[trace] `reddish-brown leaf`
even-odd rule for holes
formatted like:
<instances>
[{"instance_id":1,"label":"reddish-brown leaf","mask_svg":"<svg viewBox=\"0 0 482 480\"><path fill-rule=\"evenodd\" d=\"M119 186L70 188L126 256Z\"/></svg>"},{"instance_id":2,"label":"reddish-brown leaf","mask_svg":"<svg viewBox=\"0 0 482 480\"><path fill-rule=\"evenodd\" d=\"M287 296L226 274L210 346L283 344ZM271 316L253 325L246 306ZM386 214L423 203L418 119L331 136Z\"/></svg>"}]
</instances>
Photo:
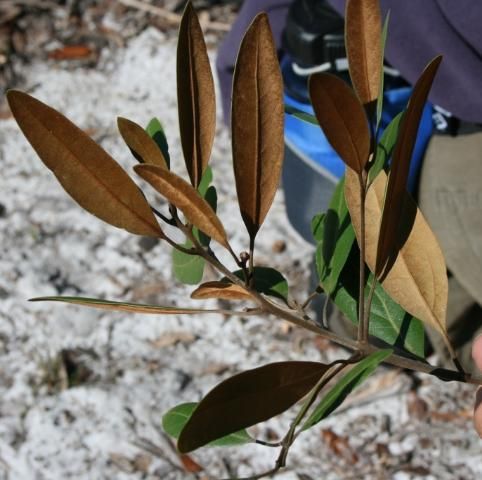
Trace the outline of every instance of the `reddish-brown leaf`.
<instances>
[{"instance_id":1,"label":"reddish-brown leaf","mask_svg":"<svg viewBox=\"0 0 482 480\"><path fill-rule=\"evenodd\" d=\"M154 165L167 169L167 163L161 151L156 143L146 131L141 126L130 120L120 117L119 117L117 121L119 131L125 142L136 158L142 163Z\"/></svg>"},{"instance_id":2,"label":"reddish-brown leaf","mask_svg":"<svg viewBox=\"0 0 482 480\"><path fill-rule=\"evenodd\" d=\"M134 168L136 172L172 204L183 212L188 221L211 238L229 249L226 233L222 224L216 214L211 207L190 184L175 174L167 170L157 166L151 165L136 165Z\"/></svg>"},{"instance_id":3,"label":"reddish-brown leaf","mask_svg":"<svg viewBox=\"0 0 482 480\"><path fill-rule=\"evenodd\" d=\"M199 464L190 456L186 454L180 454L179 457L182 464L186 472L191 473L198 473L202 471L203 471L203 467Z\"/></svg>"},{"instance_id":4,"label":"reddish-brown leaf","mask_svg":"<svg viewBox=\"0 0 482 480\"><path fill-rule=\"evenodd\" d=\"M84 59L92 56L94 52L90 47L83 45L69 45L54 50L48 53L48 58L56 60L69 60Z\"/></svg>"},{"instance_id":5,"label":"reddish-brown leaf","mask_svg":"<svg viewBox=\"0 0 482 480\"><path fill-rule=\"evenodd\" d=\"M378 98L382 71L381 58L382 54L381 39L381 15L379 5L379 0L348 0L346 7L345 22L345 37L350 76L355 90L361 102L366 105Z\"/></svg>"},{"instance_id":6,"label":"reddish-brown leaf","mask_svg":"<svg viewBox=\"0 0 482 480\"><path fill-rule=\"evenodd\" d=\"M403 221L402 214L404 200L406 196L406 188L409 171L410 163L422 113L432 84L442 58L438 56L430 62L421 75L415 86L402 121L394 151L390 170L385 202L381 224L377 255L376 270L376 275L386 274L384 270L390 262L390 258L396 256L398 239L400 235L400 227Z\"/></svg>"},{"instance_id":7,"label":"reddish-brown leaf","mask_svg":"<svg viewBox=\"0 0 482 480\"><path fill-rule=\"evenodd\" d=\"M279 183L284 155L284 124L283 85L276 51L267 15L259 14L254 20L245 35L240 47L233 81L232 122L232 140L234 169L239 206L243 220L253 241L270 208Z\"/></svg>"},{"instance_id":8,"label":"reddish-brown leaf","mask_svg":"<svg viewBox=\"0 0 482 480\"><path fill-rule=\"evenodd\" d=\"M186 6L180 26L178 41L177 58L177 87L179 118L182 147L187 169L193 186L197 187L208 164L215 133L216 113L214 84L209 60L203 35L198 18L189 0Z\"/></svg>"},{"instance_id":9,"label":"reddish-brown leaf","mask_svg":"<svg viewBox=\"0 0 482 480\"><path fill-rule=\"evenodd\" d=\"M191 293L191 298L196 299L204 299L215 298L227 300L253 300L252 296L246 289L239 285L221 281L210 281L202 284L195 290Z\"/></svg>"},{"instance_id":10,"label":"reddish-brown leaf","mask_svg":"<svg viewBox=\"0 0 482 480\"><path fill-rule=\"evenodd\" d=\"M52 170L63 187L81 207L106 222L135 234L158 237L163 235L150 207L137 186L114 159L73 123L57 111L25 93L11 89L6 95L13 114L22 131L45 165Z\"/></svg>"},{"instance_id":11,"label":"reddish-brown leaf","mask_svg":"<svg viewBox=\"0 0 482 480\"><path fill-rule=\"evenodd\" d=\"M189 452L214 440L269 419L285 411L309 392L328 369L327 365L315 362L289 361L269 364L264 366L243 372L228 379L218 385L206 395L197 407L181 432L178 442L178 449L182 452Z\"/></svg>"},{"instance_id":12,"label":"reddish-brown leaf","mask_svg":"<svg viewBox=\"0 0 482 480\"><path fill-rule=\"evenodd\" d=\"M309 86L311 101L318 121L330 144L347 165L357 173L361 173L368 159L370 150L370 135L366 116L363 107L351 88L341 79L333 75L325 73L319 73L310 77Z\"/></svg>"}]
</instances>

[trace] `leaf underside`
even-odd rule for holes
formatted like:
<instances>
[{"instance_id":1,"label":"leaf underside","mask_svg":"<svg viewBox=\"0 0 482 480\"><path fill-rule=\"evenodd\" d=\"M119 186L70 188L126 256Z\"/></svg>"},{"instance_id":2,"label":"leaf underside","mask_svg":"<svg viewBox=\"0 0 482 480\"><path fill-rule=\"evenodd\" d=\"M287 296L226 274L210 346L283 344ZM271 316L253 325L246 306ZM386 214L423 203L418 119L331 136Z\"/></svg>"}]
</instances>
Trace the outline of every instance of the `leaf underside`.
<instances>
[{"instance_id":1,"label":"leaf underside","mask_svg":"<svg viewBox=\"0 0 482 480\"><path fill-rule=\"evenodd\" d=\"M209 161L215 133L216 117L215 95L214 84L208 55L201 27L197 16L190 0L185 7L180 26L178 39L177 58L177 89L179 120L182 147L186 165L192 185L197 188Z\"/></svg>"},{"instance_id":2,"label":"leaf underside","mask_svg":"<svg viewBox=\"0 0 482 480\"><path fill-rule=\"evenodd\" d=\"M435 236L415 203L406 191L405 195L403 217L405 221L403 232L403 244L390 270L381 282L385 290L403 309L439 331L446 338L445 322L448 293L448 283L445 262L442 251ZM365 205L366 227L366 262L371 271L375 273L378 239L387 178L385 172L381 171L368 191ZM359 183L355 172L347 171L346 176L345 196L358 241L360 237L360 224Z\"/></svg>"},{"instance_id":3,"label":"leaf underside","mask_svg":"<svg viewBox=\"0 0 482 480\"><path fill-rule=\"evenodd\" d=\"M283 84L276 50L266 14L259 14L253 21L246 33L240 47L233 79L232 116L231 120L232 134L233 161L239 207L252 242L265 218L271 205L279 183L284 155L284 123Z\"/></svg>"},{"instance_id":4,"label":"leaf underside","mask_svg":"<svg viewBox=\"0 0 482 480\"><path fill-rule=\"evenodd\" d=\"M66 192L84 209L106 222L135 234L162 238L162 232L147 202L137 186L127 174L109 154L98 145L86 134L63 115L28 94L14 90L9 90L7 97L12 113L25 136L46 166L53 172Z\"/></svg>"}]
</instances>

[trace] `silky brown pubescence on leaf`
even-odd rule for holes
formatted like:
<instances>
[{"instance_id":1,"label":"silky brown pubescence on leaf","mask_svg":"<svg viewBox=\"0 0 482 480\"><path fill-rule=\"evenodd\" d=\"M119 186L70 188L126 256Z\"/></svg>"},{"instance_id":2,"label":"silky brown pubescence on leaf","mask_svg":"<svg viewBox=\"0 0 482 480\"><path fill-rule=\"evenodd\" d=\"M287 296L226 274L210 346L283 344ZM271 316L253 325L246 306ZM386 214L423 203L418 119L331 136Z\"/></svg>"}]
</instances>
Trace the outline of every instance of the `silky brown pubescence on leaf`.
<instances>
[{"instance_id":1,"label":"silky brown pubescence on leaf","mask_svg":"<svg viewBox=\"0 0 482 480\"><path fill-rule=\"evenodd\" d=\"M246 289L239 285L221 281L213 281L204 283L191 293L191 298L196 299L206 299L215 298L227 300L253 300L253 297Z\"/></svg>"},{"instance_id":2,"label":"silky brown pubescence on leaf","mask_svg":"<svg viewBox=\"0 0 482 480\"><path fill-rule=\"evenodd\" d=\"M134 170L173 205L183 212L186 218L191 224L222 245L229 248L225 230L219 219L208 203L199 194L192 186L180 177L173 173L160 167L152 165L135 165Z\"/></svg>"},{"instance_id":3,"label":"silky brown pubescence on leaf","mask_svg":"<svg viewBox=\"0 0 482 480\"><path fill-rule=\"evenodd\" d=\"M106 222L135 234L158 237L163 237L162 232L147 202L137 186L112 157L79 128L57 111L29 95L19 91L11 90L6 94L12 113L25 136L45 164L55 175L68 194L84 209Z\"/></svg>"},{"instance_id":4,"label":"silky brown pubescence on leaf","mask_svg":"<svg viewBox=\"0 0 482 480\"><path fill-rule=\"evenodd\" d=\"M180 130L182 147L187 169L193 186L197 187L208 164L215 134L216 113L214 84L210 64L202 31L199 21L190 1L186 5L180 26L177 53L177 92Z\"/></svg>"},{"instance_id":5,"label":"silky brown pubescence on leaf","mask_svg":"<svg viewBox=\"0 0 482 480\"><path fill-rule=\"evenodd\" d=\"M402 217L402 212L406 191L411 159L423 110L432 84L442 59L439 55L431 61L422 73L414 88L405 113L402 119L397 141L395 146L390 170L380 234L377 257L376 274L380 275L390 267L390 257L397 253L392 251L396 248L397 235Z\"/></svg>"},{"instance_id":6,"label":"silky brown pubescence on leaf","mask_svg":"<svg viewBox=\"0 0 482 480\"><path fill-rule=\"evenodd\" d=\"M264 366L243 372L228 379L218 385L205 396L193 413L180 435L177 448L182 452L189 452L219 438L269 419L285 411L309 392L328 369L327 365L315 362L289 361L269 364Z\"/></svg>"},{"instance_id":7,"label":"silky brown pubescence on leaf","mask_svg":"<svg viewBox=\"0 0 482 480\"><path fill-rule=\"evenodd\" d=\"M117 120L117 122L119 131L125 142L135 157L142 163L155 165L167 169L167 164L161 151L156 143L146 131L141 126L130 120L120 117Z\"/></svg>"},{"instance_id":8,"label":"silky brown pubescence on leaf","mask_svg":"<svg viewBox=\"0 0 482 480\"><path fill-rule=\"evenodd\" d=\"M352 169L358 173L362 172L369 157L370 149L370 135L367 118L363 107L351 88L341 79L333 75L325 73L311 75L309 82L309 89L311 101L318 121L328 141L345 163Z\"/></svg>"},{"instance_id":9,"label":"silky brown pubescence on leaf","mask_svg":"<svg viewBox=\"0 0 482 480\"><path fill-rule=\"evenodd\" d=\"M239 206L243 220L252 239L254 239L270 208L279 183L284 155L284 125L283 84L274 42L266 14L259 14L252 23L244 37L238 55L233 82L232 119L232 142L234 169Z\"/></svg>"},{"instance_id":10,"label":"silky brown pubescence on leaf","mask_svg":"<svg viewBox=\"0 0 482 480\"><path fill-rule=\"evenodd\" d=\"M448 283L444 256L437 240L416 204L406 191L402 213L402 227L397 230L396 238L400 248L391 268L381 280L382 285L386 292L405 310L415 317L436 329L446 338L446 314L448 295ZM375 274L377 250L385 191L387 183L387 176L382 169L367 192L365 207L365 232L366 262L371 271ZM360 186L357 174L348 168L346 174L345 196L356 235L359 243L361 238L360 215Z\"/></svg>"},{"instance_id":11,"label":"silky brown pubescence on leaf","mask_svg":"<svg viewBox=\"0 0 482 480\"><path fill-rule=\"evenodd\" d=\"M361 102L367 104L377 99L379 95L382 66L380 60L382 54L381 39L381 26L382 22L379 4L379 0L348 0L346 5L345 22L345 41L351 79L355 90Z\"/></svg>"}]
</instances>

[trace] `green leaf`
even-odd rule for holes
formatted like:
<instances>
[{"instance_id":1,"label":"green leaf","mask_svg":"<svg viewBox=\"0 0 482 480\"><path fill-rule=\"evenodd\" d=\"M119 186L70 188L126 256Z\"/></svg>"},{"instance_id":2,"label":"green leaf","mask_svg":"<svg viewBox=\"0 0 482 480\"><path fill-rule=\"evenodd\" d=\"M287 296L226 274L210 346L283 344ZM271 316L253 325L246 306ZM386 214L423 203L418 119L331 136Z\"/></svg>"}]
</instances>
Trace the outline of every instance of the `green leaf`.
<instances>
[{"instance_id":1,"label":"green leaf","mask_svg":"<svg viewBox=\"0 0 482 480\"><path fill-rule=\"evenodd\" d=\"M207 189L204 195L205 199L212 208L215 213L217 210L217 192L215 187L211 185ZM193 231L195 236L199 240L202 245L206 247L210 244L211 238L196 228ZM207 169L210 169L209 165Z\"/></svg>"},{"instance_id":2,"label":"green leaf","mask_svg":"<svg viewBox=\"0 0 482 480\"><path fill-rule=\"evenodd\" d=\"M33 302L42 301L50 301L74 304L89 307L117 311L124 311L136 313L157 314L189 314L212 313L217 310L189 308L144 304L140 304L125 302L112 301L101 299L82 297L53 296L49 297L39 297L28 300Z\"/></svg>"},{"instance_id":3,"label":"green leaf","mask_svg":"<svg viewBox=\"0 0 482 480\"><path fill-rule=\"evenodd\" d=\"M346 374L323 398L303 425L302 430L307 430L325 418L338 408L349 394L367 378L368 378L385 359L394 352L389 349L377 351L361 361Z\"/></svg>"},{"instance_id":4,"label":"green leaf","mask_svg":"<svg viewBox=\"0 0 482 480\"><path fill-rule=\"evenodd\" d=\"M197 406L198 406L198 403L191 402L193 403L183 403L171 409L163 415L162 422L162 426L165 432L173 438L178 439L181 432ZM244 429L213 441L206 445L207 447L226 446L233 446L256 442Z\"/></svg>"},{"instance_id":5,"label":"green leaf","mask_svg":"<svg viewBox=\"0 0 482 480\"><path fill-rule=\"evenodd\" d=\"M173 270L176 279L182 283L190 285L195 285L200 283L203 277L205 261L201 256L189 255L174 249L172 253ZM209 184L213 181L212 169L208 165L204 173L198 188L199 193L201 194L213 209L215 213L217 209L217 195L215 187ZM207 248L211 239L198 229L194 227L193 234L200 243ZM186 248L192 248L193 244L189 239L182 245Z\"/></svg>"},{"instance_id":6,"label":"green leaf","mask_svg":"<svg viewBox=\"0 0 482 480\"><path fill-rule=\"evenodd\" d=\"M204 198L206 197L206 194L209 187L213 180L213 174L211 166L207 166L197 189L200 195Z\"/></svg>"},{"instance_id":7,"label":"green leaf","mask_svg":"<svg viewBox=\"0 0 482 480\"><path fill-rule=\"evenodd\" d=\"M402 111L394 117L385 130L377 146L376 155L375 160L369 171L368 178L368 184L370 185L374 180L381 170L385 168L393 152L398 136L400 125L403 118L404 112Z\"/></svg>"},{"instance_id":8,"label":"green leaf","mask_svg":"<svg viewBox=\"0 0 482 480\"><path fill-rule=\"evenodd\" d=\"M380 83L379 94L377 99L376 120L376 131L378 131L382 115L383 107L384 80L384 58L386 42L389 22L390 16L390 12L389 10L386 16L383 27L381 41L381 54Z\"/></svg>"},{"instance_id":9,"label":"green leaf","mask_svg":"<svg viewBox=\"0 0 482 480\"><path fill-rule=\"evenodd\" d=\"M195 285L200 283L203 277L205 262L203 258L197 255L189 255L173 248L172 255L173 272L177 280L184 284ZM188 240L182 245L186 248L190 248L194 245Z\"/></svg>"},{"instance_id":10,"label":"green leaf","mask_svg":"<svg viewBox=\"0 0 482 480\"><path fill-rule=\"evenodd\" d=\"M178 442L178 448L181 453L187 453L209 443L214 440L269 419L285 411L306 395L330 367L325 364L316 362L296 361L286 361L273 363L243 372L225 380L212 389L201 401L182 430Z\"/></svg>"},{"instance_id":11,"label":"green leaf","mask_svg":"<svg viewBox=\"0 0 482 480\"><path fill-rule=\"evenodd\" d=\"M390 345L400 347L422 358L425 358L425 336L422 322L409 314L401 307L386 293L381 284L377 282L372 302L369 329L370 334L382 340ZM333 301L346 317L355 324L358 324L357 310L358 294L358 265L359 259L358 248L354 248L339 280L339 284L332 297ZM372 274L369 274L365 294L367 296L374 278Z\"/></svg>"},{"instance_id":12,"label":"green leaf","mask_svg":"<svg viewBox=\"0 0 482 480\"><path fill-rule=\"evenodd\" d=\"M319 126L319 123L314 115L312 115L303 111L287 105L285 105L284 109L285 113L290 115L305 122L310 124Z\"/></svg>"},{"instance_id":13,"label":"green leaf","mask_svg":"<svg viewBox=\"0 0 482 480\"><path fill-rule=\"evenodd\" d=\"M323 239L323 225L324 221L325 213L321 213L314 216L311 222L311 228L312 234L314 239L317 243L322 241Z\"/></svg>"},{"instance_id":14,"label":"green leaf","mask_svg":"<svg viewBox=\"0 0 482 480\"><path fill-rule=\"evenodd\" d=\"M161 151L167 164L168 168L170 168L170 160L169 149L167 139L163 127L161 123L158 119L154 117L149 122L146 128L147 132L156 143Z\"/></svg>"},{"instance_id":15,"label":"green leaf","mask_svg":"<svg viewBox=\"0 0 482 480\"><path fill-rule=\"evenodd\" d=\"M256 266L253 271L254 283L253 287L258 292L270 296L276 297L286 302L288 298L289 289L288 284L284 276L278 271L269 267ZM242 270L238 270L232 273L244 281L244 274Z\"/></svg>"},{"instance_id":16,"label":"green leaf","mask_svg":"<svg viewBox=\"0 0 482 480\"><path fill-rule=\"evenodd\" d=\"M315 217L314 222L319 222L315 227L314 235L318 242L316 253L316 265L320 281L324 288L328 293L332 293L335 289L338 283L338 279L348 258L355 239L355 234L351 222L344 195L344 178L342 178L337 186L330 202L329 208L323 218L321 224L319 216Z\"/></svg>"}]
</instances>

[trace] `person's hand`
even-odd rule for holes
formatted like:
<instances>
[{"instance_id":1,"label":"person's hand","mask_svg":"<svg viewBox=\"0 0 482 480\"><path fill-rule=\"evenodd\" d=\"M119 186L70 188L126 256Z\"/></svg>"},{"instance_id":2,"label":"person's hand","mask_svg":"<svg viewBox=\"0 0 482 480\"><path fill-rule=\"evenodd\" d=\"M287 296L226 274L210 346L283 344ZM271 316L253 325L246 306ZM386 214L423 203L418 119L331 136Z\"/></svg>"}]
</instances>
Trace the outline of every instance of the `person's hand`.
<instances>
[{"instance_id":1,"label":"person's hand","mask_svg":"<svg viewBox=\"0 0 482 480\"><path fill-rule=\"evenodd\" d=\"M474 411L474 425L477 432L482 439L482 387L479 387L476 393L476 397ZM478 369L482 372L482 335L479 335L474 341L472 347L472 356L475 363Z\"/></svg>"}]
</instances>

